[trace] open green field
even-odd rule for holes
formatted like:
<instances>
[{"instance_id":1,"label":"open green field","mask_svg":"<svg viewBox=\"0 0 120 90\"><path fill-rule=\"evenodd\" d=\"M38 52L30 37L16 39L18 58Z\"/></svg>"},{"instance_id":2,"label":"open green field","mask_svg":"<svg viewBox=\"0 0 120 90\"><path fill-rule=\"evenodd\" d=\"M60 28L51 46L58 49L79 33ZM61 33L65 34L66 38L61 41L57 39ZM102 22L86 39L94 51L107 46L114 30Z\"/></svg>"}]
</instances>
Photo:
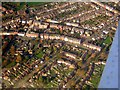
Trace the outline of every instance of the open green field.
<instances>
[{"instance_id":1,"label":"open green field","mask_svg":"<svg viewBox=\"0 0 120 90\"><path fill-rule=\"evenodd\" d=\"M27 2L28 6L42 5L46 3L47 2Z\"/></svg>"},{"instance_id":2,"label":"open green field","mask_svg":"<svg viewBox=\"0 0 120 90\"><path fill-rule=\"evenodd\" d=\"M8 68L12 67L16 65L16 62L14 61L12 62L5 67Z\"/></svg>"},{"instance_id":3,"label":"open green field","mask_svg":"<svg viewBox=\"0 0 120 90\"><path fill-rule=\"evenodd\" d=\"M17 11L25 8L26 6L26 4L31 7L32 6L43 5L47 2L13 2L14 5L16 5L16 9Z\"/></svg>"}]
</instances>

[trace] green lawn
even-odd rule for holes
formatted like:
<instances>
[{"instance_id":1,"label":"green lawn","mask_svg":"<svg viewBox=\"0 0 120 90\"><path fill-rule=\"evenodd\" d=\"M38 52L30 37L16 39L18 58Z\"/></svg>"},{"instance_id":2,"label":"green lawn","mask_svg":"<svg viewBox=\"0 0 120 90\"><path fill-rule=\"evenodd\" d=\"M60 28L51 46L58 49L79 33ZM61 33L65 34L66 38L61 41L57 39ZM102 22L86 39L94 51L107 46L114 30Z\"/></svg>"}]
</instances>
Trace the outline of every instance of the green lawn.
<instances>
[{"instance_id":1,"label":"green lawn","mask_svg":"<svg viewBox=\"0 0 120 90\"><path fill-rule=\"evenodd\" d=\"M93 76L92 79L93 77L92 81L91 81L95 89L96 88L97 88L99 84L100 80L100 77L98 76Z\"/></svg>"},{"instance_id":2,"label":"green lawn","mask_svg":"<svg viewBox=\"0 0 120 90\"><path fill-rule=\"evenodd\" d=\"M99 66L99 67L100 68L96 67L98 71L98 73L97 71L95 75L92 74L92 78L91 76L92 80L89 81L92 82L94 87L97 88L99 84L103 70L104 70L104 65L103 65Z\"/></svg>"},{"instance_id":3,"label":"green lawn","mask_svg":"<svg viewBox=\"0 0 120 90\"><path fill-rule=\"evenodd\" d=\"M28 6L42 5L46 3L47 2L27 2Z\"/></svg>"},{"instance_id":4,"label":"green lawn","mask_svg":"<svg viewBox=\"0 0 120 90\"><path fill-rule=\"evenodd\" d=\"M16 62L14 61L12 62L5 67L8 68L12 67L16 65Z\"/></svg>"},{"instance_id":5,"label":"green lawn","mask_svg":"<svg viewBox=\"0 0 120 90\"><path fill-rule=\"evenodd\" d=\"M111 38L108 36L104 42L106 44L110 44L111 42Z\"/></svg>"},{"instance_id":6,"label":"green lawn","mask_svg":"<svg viewBox=\"0 0 120 90\"><path fill-rule=\"evenodd\" d=\"M41 52L43 51L39 52L36 56L39 58L41 58L43 56L43 52Z\"/></svg>"},{"instance_id":7,"label":"green lawn","mask_svg":"<svg viewBox=\"0 0 120 90\"><path fill-rule=\"evenodd\" d=\"M46 3L47 2L23 2L17 3L19 2L13 2L13 4L17 4L16 9L17 11L25 8L27 3L28 5L28 6L32 7L30 6L42 5Z\"/></svg>"},{"instance_id":8,"label":"green lawn","mask_svg":"<svg viewBox=\"0 0 120 90\"><path fill-rule=\"evenodd\" d=\"M26 3L22 2L21 1L20 6L17 7L17 10L19 10L23 8L25 4Z\"/></svg>"}]
</instances>

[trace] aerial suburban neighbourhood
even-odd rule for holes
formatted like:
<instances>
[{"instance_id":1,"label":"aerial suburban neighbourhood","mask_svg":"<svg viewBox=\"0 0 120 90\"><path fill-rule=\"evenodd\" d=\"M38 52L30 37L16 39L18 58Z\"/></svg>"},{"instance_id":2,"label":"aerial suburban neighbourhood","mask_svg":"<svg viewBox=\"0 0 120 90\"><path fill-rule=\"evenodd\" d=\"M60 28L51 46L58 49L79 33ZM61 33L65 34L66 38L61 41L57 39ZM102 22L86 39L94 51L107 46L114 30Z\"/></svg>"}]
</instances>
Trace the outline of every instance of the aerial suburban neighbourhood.
<instances>
[{"instance_id":1,"label":"aerial suburban neighbourhood","mask_svg":"<svg viewBox=\"0 0 120 90\"><path fill-rule=\"evenodd\" d=\"M97 88L99 84L102 73L106 64L106 61L108 57L109 52L116 30L120 16L120 1L118 2L2 2L2 5L0 7L1 11L0 15L2 18L2 23L0 32L0 36L2 40L2 44L0 45L2 53L2 84L2 88L76 88L88 90L92 88Z\"/></svg>"}]
</instances>

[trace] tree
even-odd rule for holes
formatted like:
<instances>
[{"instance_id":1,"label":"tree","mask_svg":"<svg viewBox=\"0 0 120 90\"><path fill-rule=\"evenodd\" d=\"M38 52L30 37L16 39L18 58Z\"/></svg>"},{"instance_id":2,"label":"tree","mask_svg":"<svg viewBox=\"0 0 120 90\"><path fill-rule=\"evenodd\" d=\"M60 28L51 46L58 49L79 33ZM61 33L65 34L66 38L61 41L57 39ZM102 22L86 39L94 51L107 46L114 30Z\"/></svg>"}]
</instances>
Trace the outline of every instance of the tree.
<instances>
[{"instance_id":1,"label":"tree","mask_svg":"<svg viewBox=\"0 0 120 90\"><path fill-rule=\"evenodd\" d=\"M101 58L105 58L106 56L106 55L103 51L100 56Z\"/></svg>"},{"instance_id":2,"label":"tree","mask_svg":"<svg viewBox=\"0 0 120 90\"><path fill-rule=\"evenodd\" d=\"M15 53L15 47L12 45L10 49L11 56L12 55L16 54Z\"/></svg>"},{"instance_id":3,"label":"tree","mask_svg":"<svg viewBox=\"0 0 120 90\"><path fill-rule=\"evenodd\" d=\"M79 61L78 64L80 66L82 66L83 65L81 61Z\"/></svg>"},{"instance_id":4,"label":"tree","mask_svg":"<svg viewBox=\"0 0 120 90\"><path fill-rule=\"evenodd\" d=\"M26 14L29 14L30 12L28 8L25 10Z\"/></svg>"},{"instance_id":5,"label":"tree","mask_svg":"<svg viewBox=\"0 0 120 90\"><path fill-rule=\"evenodd\" d=\"M13 36L11 35L9 35L9 39L12 39Z\"/></svg>"},{"instance_id":6,"label":"tree","mask_svg":"<svg viewBox=\"0 0 120 90\"><path fill-rule=\"evenodd\" d=\"M2 63L2 65L3 67L7 65L7 60L4 60Z\"/></svg>"},{"instance_id":7,"label":"tree","mask_svg":"<svg viewBox=\"0 0 120 90\"><path fill-rule=\"evenodd\" d=\"M96 53L93 53L91 56L91 58L94 58L96 55Z\"/></svg>"},{"instance_id":8,"label":"tree","mask_svg":"<svg viewBox=\"0 0 120 90\"><path fill-rule=\"evenodd\" d=\"M73 80L69 80L67 84L66 85L67 88L70 88L75 85L75 81Z\"/></svg>"},{"instance_id":9,"label":"tree","mask_svg":"<svg viewBox=\"0 0 120 90\"><path fill-rule=\"evenodd\" d=\"M56 49L57 50L55 46L53 46L53 49L56 53Z\"/></svg>"},{"instance_id":10,"label":"tree","mask_svg":"<svg viewBox=\"0 0 120 90\"><path fill-rule=\"evenodd\" d=\"M16 59L16 62L20 62L22 59L21 55L19 53Z\"/></svg>"},{"instance_id":11,"label":"tree","mask_svg":"<svg viewBox=\"0 0 120 90\"><path fill-rule=\"evenodd\" d=\"M80 76L81 77L85 75L85 71L83 70L78 69L76 73L76 75Z\"/></svg>"},{"instance_id":12,"label":"tree","mask_svg":"<svg viewBox=\"0 0 120 90\"><path fill-rule=\"evenodd\" d=\"M60 53L58 54L57 55L58 58L62 58L62 54Z\"/></svg>"},{"instance_id":13,"label":"tree","mask_svg":"<svg viewBox=\"0 0 120 90\"><path fill-rule=\"evenodd\" d=\"M47 57L46 55L45 60L48 61L49 59L48 55Z\"/></svg>"}]
</instances>

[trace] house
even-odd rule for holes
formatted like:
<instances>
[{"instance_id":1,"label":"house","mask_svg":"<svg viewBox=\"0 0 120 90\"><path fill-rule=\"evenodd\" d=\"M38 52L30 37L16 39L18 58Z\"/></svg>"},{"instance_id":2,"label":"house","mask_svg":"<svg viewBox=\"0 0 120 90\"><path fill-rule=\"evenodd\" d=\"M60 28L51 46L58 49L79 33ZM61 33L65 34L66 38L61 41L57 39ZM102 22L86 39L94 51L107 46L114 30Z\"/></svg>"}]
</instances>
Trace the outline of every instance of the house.
<instances>
[{"instance_id":1,"label":"house","mask_svg":"<svg viewBox=\"0 0 120 90\"><path fill-rule=\"evenodd\" d=\"M103 33L108 34L110 32L108 31L103 30Z\"/></svg>"},{"instance_id":2,"label":"house","mask_svg":"<svg viewBox=\"0 0 120 90\"><path fill-rule=\"evenodd\" d=\"M26 14L24 10L19 10L18 12L17 10L17 15L25 15Z\"/></svg>"},{"instance_id":3,"label":"house","mask_svg":"<svg viewBox=\"0 0 120 90\"><path fill-rule=\"evenodd\" d=\"M40 38L43 39L43 34L40 34Z\"/></svg>"},{"instance_id":4,"label":"house","mask_svg":"<svg viewBox=\"0 0 120 90\"><path fill-rule=\"evenodd\" d=\"M84 42L83 46L87 47L94 50L101 51L101 47L93 45L94 44L85 44Z\"/></svg>"},{"instance_id":5,"label":"house","mask_svg":"<svg viewBox=\"0 0 120 90\"><path fill-rule=\"evenodd\" d=\"M65 61L60 60L56 62L58 63L62 63L68 66L70 67L68 68L74 68L74 65L70 64L69 62L65 62Z\"/></svg>"},{"instance_id":6,"label":"house","mask_svg":"<svg viewBox=\"0 0 120 90\"><path fill-rule=\"evenodd\" d=\"M33 22L34 26L39 26L40 22L36 21Z\"/></svg>"},{"instance_id":7,"label":"house","mask_svg":"<svg viewBox=\"0 0 120 90\"><path fill-rule=\"evenodd\" d=\"M26 36L29 37L38 37L40 35L37 33L26 33Z\"/></svg>"},{"instance_id":8,"label":"house","mask_svg":"<svg viewBox=\"0 0 120 90\"><path fill-rule=\"evenodd\" d=\"M78 26L80 25L76 23L70 23L66 22L65 24L69 26L79 27Z\"/></svg>"},{"instance_id":9,"label":"house","mask_svg":"<svg viewBox=\"0 0 120 90\"><path fill-rule=\"evenodd\" d=\"M3 10L1 11L6 11L6 8L2 7L1 5L0 8L1 9Z\"/></svg>"},{"instance_id":10,"label":"house","mask_svg":"<svg viewBox=\"0 0 120 90\"><path fill-rule=\"evenodd\" d=\"M25 24L27 22L23 20L22 19L22 24Z\"/></svg>"},{"instance_id":11,"label":"house","mask_svg":"<svg viewBox=\"0 0 120 90\"><path fill-rule=\"evenodd\" d=\"M14 35L18 34L18 32L1 32L0 35Z\"/></svg>"},{"instance_id":12,"label":"house","mask_svg":"<svg viewBox=\"0 0 120 90\"><path fill-rule=\"evenodd\" d=\"M75 29L74 27L75 32L79 32L81 36L84 32L84 29L75 27Z\"/></svg>"},{"instance_id":13,"label":"house","mask_svg":"<svg viewBox=\"0 0 120 90\"><path fill-rule=\"evenodd\" d=\"M43 25L41 24L37 25L40 27L38 28L45 29L49 26L47 24Z\"/></svg>"},{"instance_id":14,"label":"house","mask_svg":"<svg viewBox=\"0 0 120 90\"><path fill-rule=\"evenodd\" d=\"M25 36L25 33L20 32L16 35L21 36Z\"/></svg>"},{"instance_id":15,"label":"house","mask_svg":"<svg viewBox=\"0 0 120 90\"><path fill-rule=\"evenodd\" d=\"M49 39L49 35L48 34L44 34L44 37L45 39Z\"/></svg>"},{"instance_id":16,"label":"house","mask_svg":"<svg viewBox=\"0 0 120 90\"><path fill-rule=\"evenodd\" d=\"M49 36L49 39L53 39L52 40L56 38L53 36Z\"/></svg>"},{"instance_id":17,"label":"house","mask_svg":"<svg viewBox=\"0 0 120 90\"><path fill-rule=\"evenodd\" d=\"M116 27L113 26L114 27L111 27L113 31L114 29L116 32Z\"/></svg>"},{"instance_id":18,"label":"house","mask_svg":"<svg viewBox=\"0 0 120 90\"><path fill-rule=\"evenodd\" d=\"M67 26L63 26L63 30L71 30L71 27Z\"/></svg>"},{"instance_id":19,"label":"house","mask_svg":"<svg viewBox=\"0 0 120 90\"><path fill-rule=\"evenodd\" d=\"M68 41L68 42L76 44L80 44L80 39L72 38L68 37ZM67 41L67 38L65 38L66 39Z\"/></svg>"},{"instance_id":20,"label":"house","mask_svg":"<svg viewBox=\"0 0 120 90\"><path fill-rule=\"evenodd\" d=\"M75 59L76 59L77 56L74 54L69 53L67 52L63 52L65 56Z\"/></svg>"},{"instance_id":21,"label":"house","mask_svg":"<svg viewBox=\"0 0 120 90\"><path fill-rule=\"evenodd\" d=\"M28 22L27 20L27 24L31 25L32 23L33 25L33 20L29 20Z\"/></svg>"},{"instance_id":22,"label":"house","mask_svg":"<svg viewBox=\"0 0 120 90\"><path fill-rule=\"evenodd\" d=\"M57 24L50 24L50 28L54 28L59 29Z\"/></svg>"},{"instance_id":23,"label":"house","mask_svg":"<svg viewBox=\"0 0 120 90\"><path fill-rule=\"evenodd\" d=\"M65 37L62 35L60 38L60 40L62 40L63 41Z\"/></svg>"},{"instance_id":24,"label":"house","mask_svg":"<svg viewBox=\"0 0 120 90\"><path fill-rule=\"evenodd\" d=\"M58 23L60 22L53 20L49 19L45 20L48 22L54 23Z\"/></svg>"},{"instance_id":25,"label":"house","mask_svg":"<svg viewBox=\"0 0 120 90\"><path fill-rule=\"evenodd\" d=\"M85 33L87 36L91 36L93 32L89 30L86 30Z\"/></svg>"}]
</instances>

